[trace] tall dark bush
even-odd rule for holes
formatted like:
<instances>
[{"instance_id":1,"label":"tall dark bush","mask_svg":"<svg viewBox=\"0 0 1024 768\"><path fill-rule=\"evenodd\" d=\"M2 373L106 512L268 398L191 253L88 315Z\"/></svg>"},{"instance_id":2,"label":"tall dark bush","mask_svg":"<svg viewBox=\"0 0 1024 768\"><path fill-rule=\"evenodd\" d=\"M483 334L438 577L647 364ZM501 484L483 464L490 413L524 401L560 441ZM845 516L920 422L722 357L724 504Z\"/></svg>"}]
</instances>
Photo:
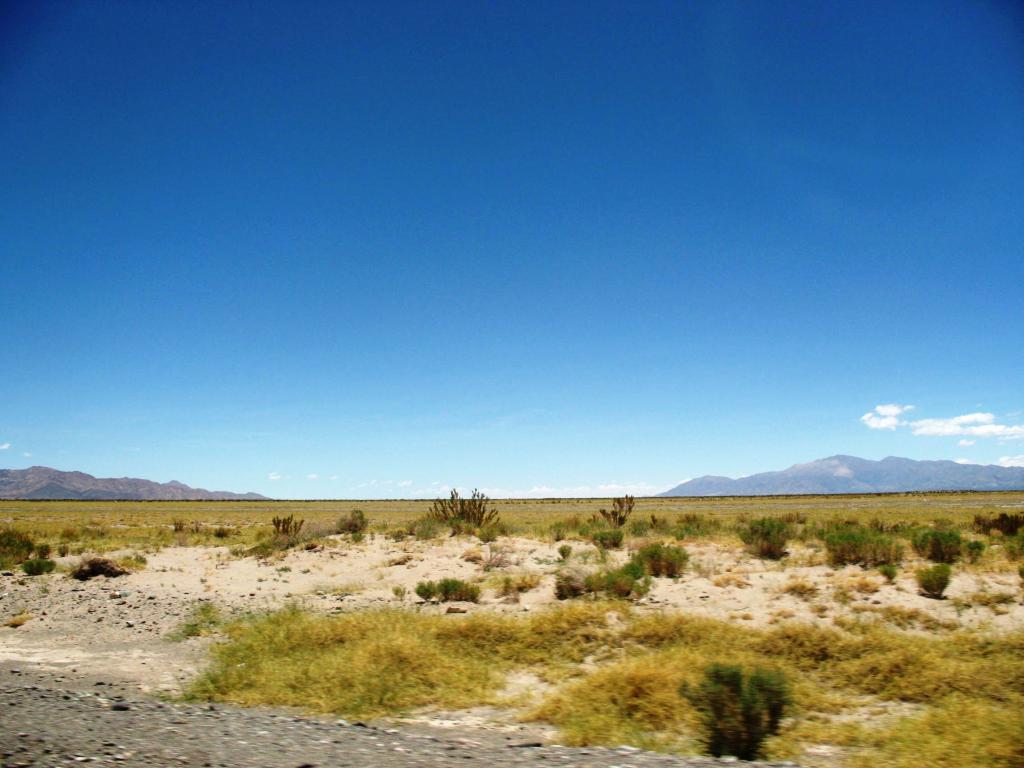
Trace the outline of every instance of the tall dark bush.
<instances>
[{"instance_id":1,"label":"tall dark bush","mask_svg":"<svg viewBox=\"0 0 1024 768\"><path fill-rule=\"evenodd\" d=\"M919 555L937 563L954 563L960 558L963 548L963 541L959 532L950 530L924 530L915 535L912 542L915 550Z\"/></svg>"},{"instance_id":2,"label":"tall dark bush","mask_svg":"<svg viewBox=\"0 0 1024 768\"><path fill-rule=\"evenodd\" d=\"M780 672L757 668L747 675L738 665L714 664L706 670L704 680L695 692L684 687L681 692L701 713L705 730L705 744L708 752L714 756L732 755L743 760L755 760L760 756L763 743L767 737L778 732L782 718L792 702L786 677Z\"/></svg>"}]
</instances>

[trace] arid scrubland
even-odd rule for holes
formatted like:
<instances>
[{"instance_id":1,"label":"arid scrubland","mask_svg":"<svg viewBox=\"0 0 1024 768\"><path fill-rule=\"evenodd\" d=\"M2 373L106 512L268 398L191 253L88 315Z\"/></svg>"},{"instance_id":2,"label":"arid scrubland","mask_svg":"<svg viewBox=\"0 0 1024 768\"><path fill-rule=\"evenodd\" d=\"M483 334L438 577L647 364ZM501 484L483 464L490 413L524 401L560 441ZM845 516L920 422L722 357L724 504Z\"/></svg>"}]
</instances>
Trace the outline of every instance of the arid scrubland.
<instances>
[{"instance_id":1,"label":"arid scrubland","mask_svg":"<svg viewBox=\"0 0 1024 768\"><path fill-rule=\"evenodd\" d=\"M0 585L0 652L27 658L43 644L68 648L96 636L202 650L206 660L181 691L189 697L255 704L282 704L355 717L424 717L481 708L552 729L562 743L640 746L685 753L707 751L714 738L739 743L750 734L708 731L730 711L768 713L777 702L778 725L755 735L761 754L810 766L1021 766L1024 757L1024 493L950 494L884 496L686 499L595 500L445 500L441 502L0 502L0 565L9 572ZM103 588L118 600L89 607L85 598ZM173 605L174 620L159 615Z\"/></svg>"}]
</instances>

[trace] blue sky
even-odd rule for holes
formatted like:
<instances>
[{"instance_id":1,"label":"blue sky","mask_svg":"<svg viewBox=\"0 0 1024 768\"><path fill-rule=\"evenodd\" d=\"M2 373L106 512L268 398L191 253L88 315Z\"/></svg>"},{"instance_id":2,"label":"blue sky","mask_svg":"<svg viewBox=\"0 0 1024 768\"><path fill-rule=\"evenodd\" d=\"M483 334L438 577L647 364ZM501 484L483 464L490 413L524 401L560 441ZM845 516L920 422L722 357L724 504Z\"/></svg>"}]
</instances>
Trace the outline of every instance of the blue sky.
<instances>
[{"instance_id":1,"label":"blue sky","mask_svg":"<svg viewBox=\"0 0 1024 768\"><path fill-rule=\"evenodd\" d=\"M0 467L42 465L297 498L432 496L448 485L485 488L493 495L651 493L704 473L742 475L838 453L1024 464L1024 14L1018 4L974 2L834 3L6 3L0 19Z\"/></svg>"}]
</instances>

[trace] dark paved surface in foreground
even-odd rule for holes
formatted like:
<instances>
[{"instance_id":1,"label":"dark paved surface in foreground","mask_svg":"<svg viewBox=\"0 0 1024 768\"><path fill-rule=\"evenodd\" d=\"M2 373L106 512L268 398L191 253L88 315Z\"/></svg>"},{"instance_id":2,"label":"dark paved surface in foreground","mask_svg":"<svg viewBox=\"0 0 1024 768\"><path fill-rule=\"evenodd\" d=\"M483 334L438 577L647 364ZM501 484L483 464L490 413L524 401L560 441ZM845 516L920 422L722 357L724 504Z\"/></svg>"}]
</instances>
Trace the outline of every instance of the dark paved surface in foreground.
<instances>
[{"instance_id":1,"label":"dark paved surface in foreground","mask_svg":"<svg viewBox=\"0 0 1024 768\"><path fill-rule=\"evenodd\" d=\"M127 687L95 680L68 679L0 665L0 765L7 767L85 765L304 768L338 766L376 766L380 768L447 765L478 766L581 766L635 768L731 765L736 761L703 758L678 758L626 748L613 749L542 746L506 735L480 741L471 731L465 739L450 733L438 735L363 726L341 720L300 716L281 710L170 703L145 697ZM750 766L788 765L792 763L743 763Z\"/></svg>"}]
</instances>

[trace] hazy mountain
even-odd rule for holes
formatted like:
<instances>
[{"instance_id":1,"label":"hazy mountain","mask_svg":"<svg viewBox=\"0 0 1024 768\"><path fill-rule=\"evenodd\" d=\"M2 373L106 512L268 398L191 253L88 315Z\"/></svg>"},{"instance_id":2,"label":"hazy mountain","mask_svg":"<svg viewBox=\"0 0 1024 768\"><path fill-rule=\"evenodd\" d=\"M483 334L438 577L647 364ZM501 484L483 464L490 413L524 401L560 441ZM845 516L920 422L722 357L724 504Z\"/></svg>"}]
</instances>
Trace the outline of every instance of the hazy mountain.
<instances>
[{"instance_id":1,"label":"hazy mountain","mask_svg":"<svg viewBox=\"0 0 1024 768\"><path fill-rule=\"evenodd\" d=\"M767 472L736 479L718 476L704 476L690 480L659 495L664 496L698 496L870 493L950 490L1024 490L1024 468L1005 467L994 465L961 464L951 461L918 461L904 458L888 457L879 461L867 460L852 456L838 455L802 464L796 464L782 471Z\"/></svg>"},{"instance_id":2,"label":"hazy mountain","mask_svg":"<svg viewBox=\"0 0 1024 768\"><path fill-rule=\"evenodd\" d=\"M259 500L268 498L254 493L237 494L225 491L211 491L192 487L176 481L162 483L136 478L98 478L82 472L67 472L45 467L35 466L22 470L0 470L0 499L66 499L99 500Z\"/></svg>"}]
</instances>

